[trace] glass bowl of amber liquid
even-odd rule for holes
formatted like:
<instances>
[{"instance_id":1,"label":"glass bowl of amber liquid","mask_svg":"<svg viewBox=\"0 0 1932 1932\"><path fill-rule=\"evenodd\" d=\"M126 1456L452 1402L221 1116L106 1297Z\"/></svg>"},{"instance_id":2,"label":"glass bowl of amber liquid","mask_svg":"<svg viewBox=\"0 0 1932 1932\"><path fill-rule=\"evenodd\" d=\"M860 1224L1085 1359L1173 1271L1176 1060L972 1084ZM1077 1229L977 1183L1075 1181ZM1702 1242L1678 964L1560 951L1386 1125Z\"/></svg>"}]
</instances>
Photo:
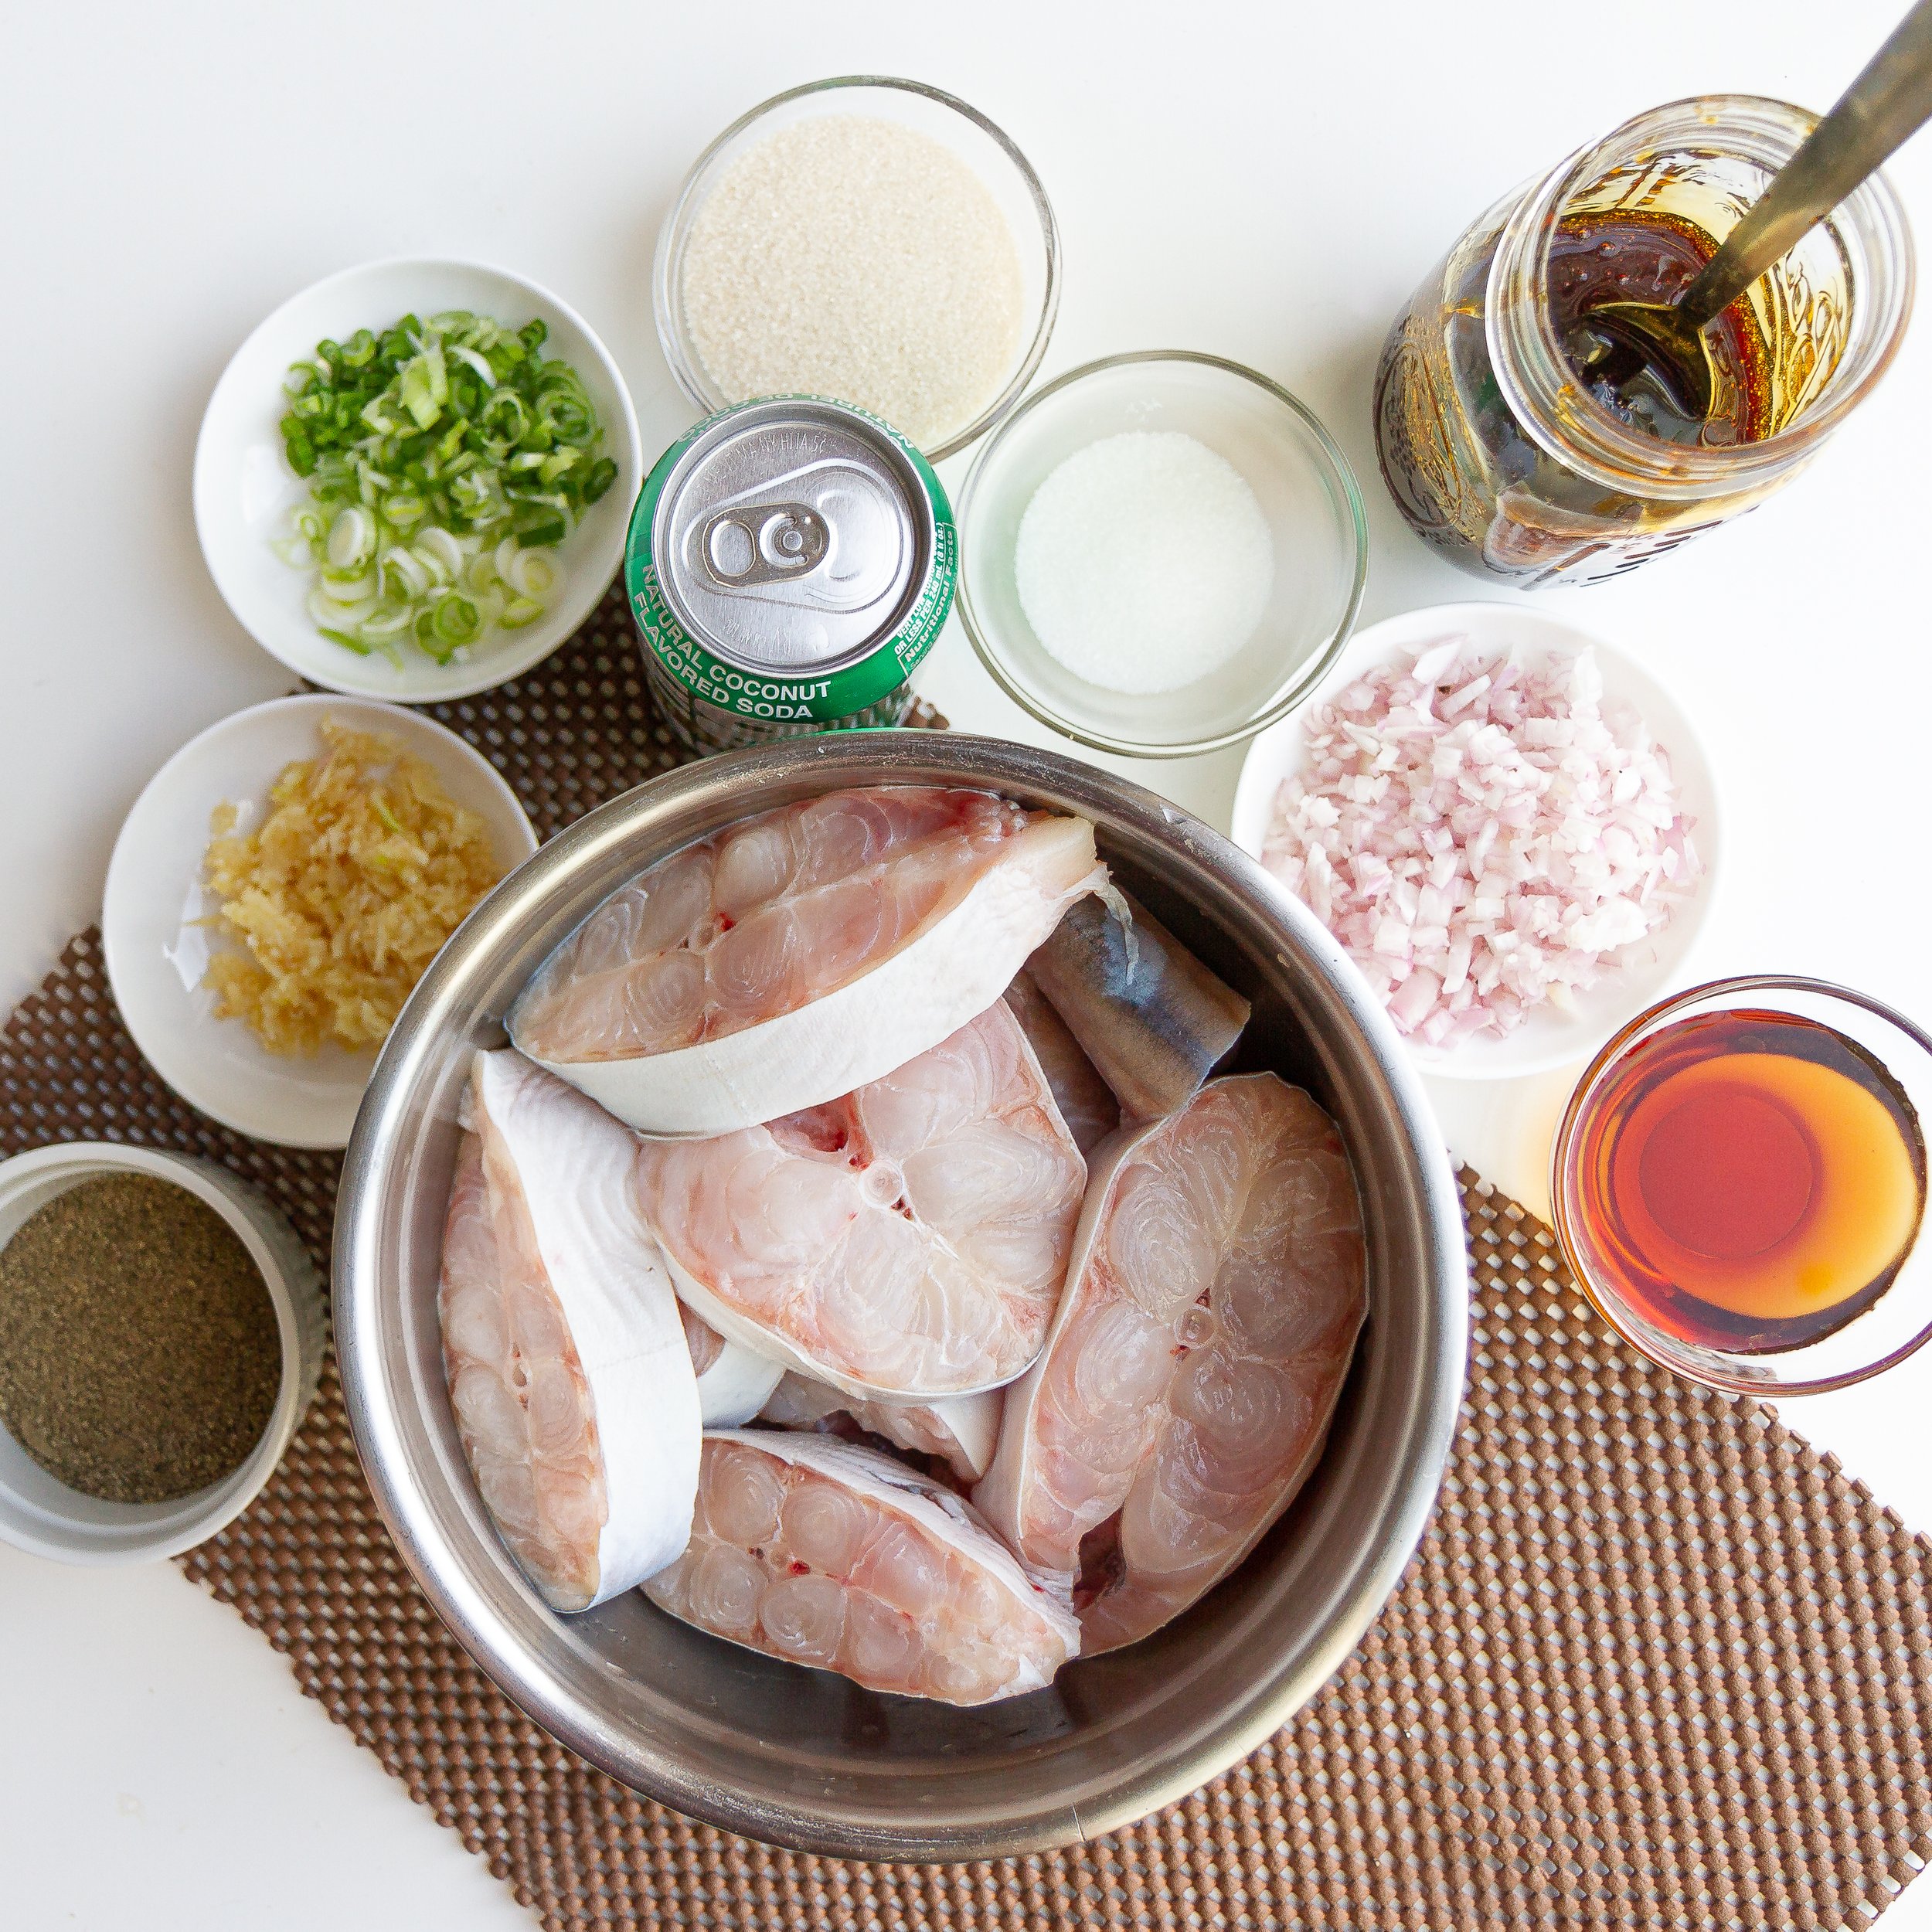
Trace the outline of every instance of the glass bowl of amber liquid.
<instances>
[{"instance_id":1,"label":"glass bowl of amber liquid","mask_svg":"<svg viewBox=\"0 0 1932 1932\"><path fill-rule=\"evenodd\" d=\"M1763 1396L1817 1393L1859 1382L1902 1360L1932 1336L1932 1256L1921 1236L1927 1186L1923 1120L1932 1107L1932 1039L1901 1014L1862 995L1803 978L1752 975L1703 985L1651 1008L1609 1041L1575 1090L1555 1142L1552 1189L1557 1233L1573 1275L1600 1314L1637 1349L1667 1368L1708 1386Z\"/></svg>"}]
</instances>

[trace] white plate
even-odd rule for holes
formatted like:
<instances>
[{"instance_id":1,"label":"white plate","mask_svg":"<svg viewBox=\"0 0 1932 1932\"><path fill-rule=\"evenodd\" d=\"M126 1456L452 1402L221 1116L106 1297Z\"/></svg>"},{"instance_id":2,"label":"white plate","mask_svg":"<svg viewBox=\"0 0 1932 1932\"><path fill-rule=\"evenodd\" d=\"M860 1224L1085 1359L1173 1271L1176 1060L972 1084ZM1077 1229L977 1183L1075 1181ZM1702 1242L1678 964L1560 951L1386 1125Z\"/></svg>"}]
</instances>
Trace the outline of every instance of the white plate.
<instances>
[{"instance_id":1,"label":"white plate","mask_svg":"<svg viewBox=\"0 0 1932 1932\"><path fill-rule=\"evenodd\" d=\"M144 789L120 832L109 867L102 916L104 951L111 985L131 1036L157 1073L189 1104L240 1133L287 1145L325 1148L345 1146L377 1053L327 1046L313 1059L270 1055L242 1021L215 1018L213 995L200 985L212 951L224 942L199 920L215 910L202 883L211 812L225 801L243 808L242 826L260 824L270 787L287 763L318 754L321 720L331 716L359 730L389 732L432 764L451 798L482 815L506 871L536 850L534 832L509 787L479 753L440 724L400 708L335 696L305 695L274 701L223 718L175 753Z\"/></svg>"},{"instance_id":2,"label":"white plate","mask_svg":"<svg viewBox=\"0 0 1932 1932\"><path fill-rule=\"evenodd\" d=\"M1679 706L1644 668L1603 641L1528 606L1478 602L1432 607L1392 617L1360 632L1304 706L1256 739L1243 764L1233 811L1232 838L1248 854L1260 859L1279 787L1301 765L1307 713L1366 672L1453 634L1466 634L1485 652L1512 648L1531 656L1596 650L1607 702L1628 705L1644 717L1668 759L1703 869L1694 893L1678 905L1663 930L1627 949L1622 961L1566 1015L1546 1005L1529 1014L1515 1032L1501 1038L1478 1035L1444 1050L1405 1041L1426 1072L1463 1078L1500 1078L1549 1071L1587 1054L1683 978L1696 939L1709 913L1719 855L1720 820L1713 774L1697 734Z\"/></svg>"},{"instance_id":3,"label":"white plate","mask_svg":"<svg viewBox=\"0 0 1932 1932\"><path fill-rule=\"evenodd\" d=\"M230 610L262 647L314 684L396 702L430 702L475 693L515 677L546 657L579 627L611 584L621 562L629 515L643 478L639 431L628 392L611 356L580 316L545 287L501 269L464 262L396 260L366 264L331 276L291 298L262 322L236 352L216 387L202 420L196 449L192 494L197 528L207 565ZM288 467L279 424L287 406L282 386L291 363L311 355L318 340L389 328L402 315L461 308L517 327L540 317L549 328L543 354L568 361L580 376L604 425L603 453L618 464L616 481L556 551L563 588L544 617L519 631L494 633L468 661L443 666L406 646L401 669L378 653L363 658L321 635L307 607L314 572L286 563L273 547L308 485Z\"/></svg>"}]
</instances>

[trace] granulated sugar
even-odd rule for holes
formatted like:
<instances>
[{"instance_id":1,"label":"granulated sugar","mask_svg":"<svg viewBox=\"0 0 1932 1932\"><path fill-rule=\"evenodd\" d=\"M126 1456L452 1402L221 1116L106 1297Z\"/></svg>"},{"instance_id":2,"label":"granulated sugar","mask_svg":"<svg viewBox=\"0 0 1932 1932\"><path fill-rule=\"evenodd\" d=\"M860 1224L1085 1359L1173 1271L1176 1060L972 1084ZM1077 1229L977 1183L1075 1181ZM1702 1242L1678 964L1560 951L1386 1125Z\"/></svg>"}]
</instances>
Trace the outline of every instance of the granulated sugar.
<instances>
[{"instance_id":1,"label":"granulated sugar","mask_svg":"<svg viewBox=\"0 0 1932 1932\"><path fill-rule=\"evenodd\" d=\"M825 396L871 410L921 447L935 448L977 417L1006 383L1019 354L1022 318L1022 269L1013 234L989 190L968 165L936 140L890 121L835 114L800 121L774 133L733 163L702 206L688 242L683 277L685 320L702 365L730 401L797 392Z\"/></svg>"},{"instance_id":2,"label":"granulated sugar","mask_svg":"<svg viewBox=\"0 0 1932 1932\"><path fill-rule=\"evenodd\" d=\"M1015 586L1027 619L1046 651L1066 668L1101 688L1131 696L1178 690L1223 667L1254 633L1273 591L1274 561L1269 526L1250 486L1233 464L1192 437L1175 431L1135 431L1101 439L1066 459L1041 483L1022 518L1015 551Z\"/></svg>"}]
</instances>

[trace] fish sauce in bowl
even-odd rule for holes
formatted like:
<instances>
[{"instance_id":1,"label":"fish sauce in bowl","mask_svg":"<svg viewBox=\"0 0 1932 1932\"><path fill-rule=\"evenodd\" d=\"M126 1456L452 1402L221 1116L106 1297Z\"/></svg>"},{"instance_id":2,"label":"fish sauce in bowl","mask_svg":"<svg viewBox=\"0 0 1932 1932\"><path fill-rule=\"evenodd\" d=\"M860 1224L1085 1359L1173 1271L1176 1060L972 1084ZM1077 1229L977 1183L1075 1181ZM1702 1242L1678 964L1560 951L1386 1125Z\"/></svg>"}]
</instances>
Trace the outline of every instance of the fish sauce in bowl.
<instances>
[{"instance_id":1,"label":"fish sauce in bowl","mask_svg":"<svg viewBox=\"0 0 1932 1932\"><path fill-rule=\"evenodd\" d=\"M1837 1386L1887 1365L1921 1339L1926 1318L1903 1287L1925 1214L1927 1156L1919 1111L1906 1080L1893 1071L1869 1018L1854 1036L1818 1010L1804 1012L1741 1002L1685 1012L1670 1002L1607 1047L1573 1099L1558 1141L1558 1215L1566 1252L1586 1290L1614 1326L1665 1365L1730 1387ZM1896 1288L1902 1304L1876 1314Z\"/></svg>"}]
</instances>

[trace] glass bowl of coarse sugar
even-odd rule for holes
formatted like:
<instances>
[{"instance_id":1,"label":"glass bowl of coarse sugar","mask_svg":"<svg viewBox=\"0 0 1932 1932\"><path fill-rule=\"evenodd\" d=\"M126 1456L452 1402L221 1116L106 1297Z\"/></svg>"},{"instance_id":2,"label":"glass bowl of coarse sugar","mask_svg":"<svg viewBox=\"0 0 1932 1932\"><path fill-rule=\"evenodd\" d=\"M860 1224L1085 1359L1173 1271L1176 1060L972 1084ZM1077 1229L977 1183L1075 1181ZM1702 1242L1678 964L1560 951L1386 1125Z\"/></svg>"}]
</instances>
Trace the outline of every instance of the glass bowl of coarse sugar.
<instances>
[{"instance_id":1,"label":"glass bowl of coarse sugar","mask_svg":"<svg viewBox=\"0 0 1932 1932\"><path fill-rule=\"evenodd\" d=\"M1348 641L1366 577L1366 526L1360 492L1347 460L1313 413L1283 388L1240 364L1184 351L1155 351L1116 356L1077 369L1037 391L1009 417L977 454L957 505L962 546L957 606L976 651L997 682L1035 718L1086 746L1125 755L1162 758L1207 753L1241 742L1286 715L1313 691Z\"/></svg>"},{"instance_id":2,"label":"glass bowl of coarse sugar","mask_svg":"<svg viewBox=\"0 0 1932 1932\"><path fill-rule=\"evenodd\" d=\"M1008 413L1040 364L1058 307L1058 232L1046 193L1022 153L999 128L962 100L913 80L859 75L817 81L775 96L725 129L694 164L659 233L652 276L656 328L671 371L686 396L709 413L757 396L806 393L855 404L887 421L934 461L964 449Z\"/></svg>"}]
</instances>

